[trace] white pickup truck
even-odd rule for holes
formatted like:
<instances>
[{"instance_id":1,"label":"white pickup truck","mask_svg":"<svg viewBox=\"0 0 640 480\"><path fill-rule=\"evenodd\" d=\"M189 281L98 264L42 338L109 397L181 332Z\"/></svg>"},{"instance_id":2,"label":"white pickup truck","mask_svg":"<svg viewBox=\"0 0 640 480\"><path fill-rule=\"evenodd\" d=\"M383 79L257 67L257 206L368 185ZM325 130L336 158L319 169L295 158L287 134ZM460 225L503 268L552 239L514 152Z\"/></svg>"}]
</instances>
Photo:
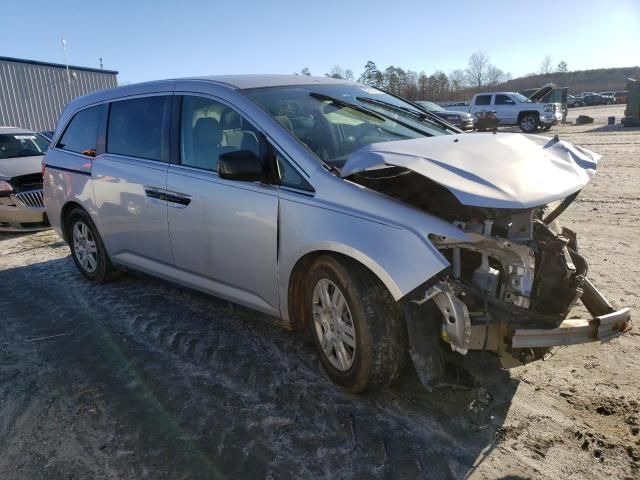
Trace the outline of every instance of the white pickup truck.
<instances>
[{"instance_id":1,"label":"white pickup truck","mask_svg":"<svg viewBox=\"0 0 640 480\"><path fill-rule=\"evenodd\" d=\"M484 111L490 111L495 112L500 125L518 125L524 133L534 133L540 128L548 130L562 119L562 105L558 103L537 103L518 93L510 92L494 92L492 93L480 93L473 96L470 105L446 106L447 110L464 111L472 114L476 119Z\"/></svg>"}]
</instances>

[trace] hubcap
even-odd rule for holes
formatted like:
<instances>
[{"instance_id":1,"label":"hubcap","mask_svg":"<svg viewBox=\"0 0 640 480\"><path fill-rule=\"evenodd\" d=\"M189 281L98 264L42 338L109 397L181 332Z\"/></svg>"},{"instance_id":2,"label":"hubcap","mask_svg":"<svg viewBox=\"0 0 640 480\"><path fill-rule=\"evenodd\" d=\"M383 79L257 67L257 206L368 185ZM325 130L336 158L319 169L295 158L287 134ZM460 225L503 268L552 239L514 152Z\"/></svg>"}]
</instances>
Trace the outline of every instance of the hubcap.
<instances>
[{"instance_id":1,"label":"hubcap","mask_svg":"<svg viewBox=\"0 0 640 480\"><path fill-rule=\"evenodd\" d=\"M74 253L82 268L89 273L93 273L96 269L98 264L97 256L97 252L95 240L88 226L83 221L79 221L74 224L73 231L73 235Z\"/></svg>"},{"instance_id":2,"label":"hubcap","mask_svg":"<svg viewBox=\"0 0 640 480\"><path fill-rule=\"evenodd\" d=\"M312 299L312 312L315 330L322 349L326 357L335 368L341 371L346 371L353 365L356 349L356 337L355 330L349 307L341 290L330 279L320 279L314 287Z\"/></svg>"}]
</instances>

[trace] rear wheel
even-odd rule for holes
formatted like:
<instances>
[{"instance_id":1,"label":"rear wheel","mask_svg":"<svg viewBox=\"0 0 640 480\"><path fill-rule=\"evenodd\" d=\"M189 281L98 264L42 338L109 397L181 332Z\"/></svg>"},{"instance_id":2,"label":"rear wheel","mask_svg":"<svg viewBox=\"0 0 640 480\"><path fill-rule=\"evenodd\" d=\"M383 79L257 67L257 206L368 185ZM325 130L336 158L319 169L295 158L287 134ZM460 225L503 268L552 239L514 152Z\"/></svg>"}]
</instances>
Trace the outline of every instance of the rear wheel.
<instances>
[{"instance_id":1,"label":"rear wheel","mask_svg":"<svg viewBox=\"0 0 640 480\"><path fill-rule=\"evenodd\" d=\"M324 368L333 382L354 393L369 389L382 388L394 382L401 372L407 349L406 333L402 313L388 291L372 273L362 266L348 259L340 261L330 256L321 256L313 264L306 279L305 292L305 309L317 350Z\"/></svg>"},{"instance_id":2,"label":"rear wheel","mask_svg":"<svg viewBox=\"0 0 640 480\"><path fill-rule=\"evenodd\" d=\"M533 114L526 114L522 116L519 122L519 126L522 131L526 133L532 133L537 131L539 122L537 115Z\"/></svg>"},{"instance_id":3,"label":"rear wheel","mask_svg":"<svg viewBox=\"0 0 640 480\"><path fill-rule=\"evenodd\" d=\"M84 210L77 208L70 213L67 224L67 235L73 259L77 267L85 277L95 282L100 283L108 279L113 269L111 265L105 248L95 226L88 215Z\"/></svg>"}]
</instances>

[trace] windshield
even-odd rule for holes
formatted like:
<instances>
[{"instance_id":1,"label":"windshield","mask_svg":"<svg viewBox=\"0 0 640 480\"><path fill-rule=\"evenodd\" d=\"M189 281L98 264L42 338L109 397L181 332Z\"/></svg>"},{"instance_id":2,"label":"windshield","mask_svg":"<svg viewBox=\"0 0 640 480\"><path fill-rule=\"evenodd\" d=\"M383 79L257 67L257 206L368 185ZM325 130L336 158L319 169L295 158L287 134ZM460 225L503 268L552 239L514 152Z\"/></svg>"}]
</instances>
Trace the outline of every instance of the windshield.
<instances>
[{"instance_id":1,"label":"windshield","mask_svg":"<svg viewBox=\"0 0 640 480\"><path fill-rule=\"evenodd\" d=\"M418 104L423 107L429 111L436 112L441 112L446 111L446 109L432 102L426 101L417 101Z\"/></svg>"},{"instance_id":2,"label":"windshield","mask_svg":"<svg viewBox=\"0 0 640 480\"><path fill-rule=\"evenodd\" d=\"M420 138L457 132L448 128L438 119L432 119L430 114L425 113L409 103L373 88L362 85L312 85L263 88L244 90L245 93L270 114L320 159L332 166L338 168L342 167L351 153L364 146L375 143Z\"/></svg>"},{"instance_id":3,"label":"windshield","mask_svg":"<svg viewBox=\"0 0 640 480\"><path fill-rule=\"evenodd\" d=\"M514 93L510 95L513 96L511 97L517 99L515 100L521 103L530 102L530 100L525 96L519 93Z\"/></svg>"},{"instance_id":4,"label":"windshield","mask_svg":"<svg viewBox=\"0 0 640 480\"><path fill-rule=\"evenodd\" d=\"M44 155L48 149L49 143L43 136L35 133L18 133L14 134L0 134L0 159L34 156L40 155Z\"/></svg>"}]
</instances>

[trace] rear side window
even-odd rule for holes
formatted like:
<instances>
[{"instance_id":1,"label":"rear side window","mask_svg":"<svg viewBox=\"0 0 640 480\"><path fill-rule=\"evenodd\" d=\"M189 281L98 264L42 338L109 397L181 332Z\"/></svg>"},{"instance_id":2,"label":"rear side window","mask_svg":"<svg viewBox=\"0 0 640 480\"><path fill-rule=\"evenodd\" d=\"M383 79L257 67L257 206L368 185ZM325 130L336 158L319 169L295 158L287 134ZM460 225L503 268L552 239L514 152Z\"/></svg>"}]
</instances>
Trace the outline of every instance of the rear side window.
<instances>
[{"instance_id":1,"label":"rear side window","mask_svg":"<svg viewBox=\"0 0 640 480\"><path fill-rule=\"evenodd\" d=\"M88 156L95 157L99 130L105 109L104 104L82 110L75 115L72 119L58 143L56 147L69 151L83 154Z\"/></svg>"},{"instance_id":2,"label":"rear side window","mask_svg":"<svg viewBox=\"0 0 640 480\"><path fill-rule=\"evenodd\" d=\"M109 153L160 161L168 161L168 135L165 135L169 121L170 111L170 96L153 96L113 102L110 107L107 138L107 152Z\"/></svg>"},{"instance_id":3,"label":"rear side window","mask_svg":"<svg viewBox=\"0 0 640 480\"><path fill-rule=\"evenodd\" d=\"M491 95L480 95L476 97L476 100L475 105L490 105L491 101Z\"/></svg>"},{"instance_id":4,"label":"rear side window","mask_svg":"<svg viewBox=\"0 0 640 480\"><path fill-rule=\"evenodd\" d=\"M506 95L501 94L497 94L495 98L495 105L514 105L515 101L508 96Z\"/></svg>"}]
</instances>

